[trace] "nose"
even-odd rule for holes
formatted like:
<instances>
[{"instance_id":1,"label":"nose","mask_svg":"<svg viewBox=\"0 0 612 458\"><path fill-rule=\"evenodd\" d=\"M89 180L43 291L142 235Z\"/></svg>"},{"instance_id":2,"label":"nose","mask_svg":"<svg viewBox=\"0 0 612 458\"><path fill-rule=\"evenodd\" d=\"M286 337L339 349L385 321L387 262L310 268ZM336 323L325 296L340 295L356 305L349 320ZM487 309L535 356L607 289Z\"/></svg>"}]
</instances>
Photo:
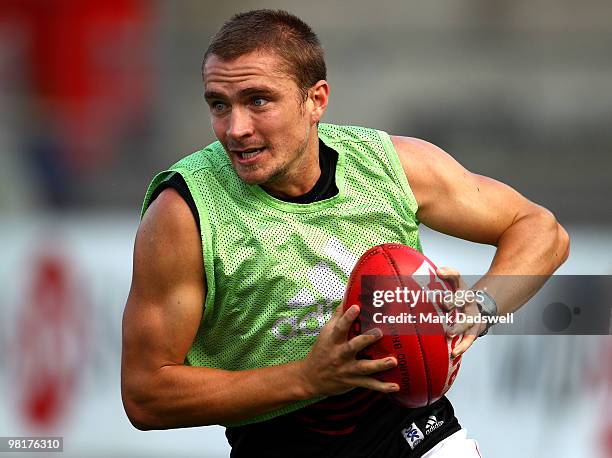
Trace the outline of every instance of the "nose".
<instances>
[{"instance_id":1,"label":"nose","mask_svg":"<svg viewBox=\"0 0 612 458\"><path fill-rule=\"evenodd\" d=\"M253 123L248 111L239 107L233 107L230 116L230 121L227 130L227 136L234 140L239 140L247 137L253 134Z\"/></svg>"}]
</instances>

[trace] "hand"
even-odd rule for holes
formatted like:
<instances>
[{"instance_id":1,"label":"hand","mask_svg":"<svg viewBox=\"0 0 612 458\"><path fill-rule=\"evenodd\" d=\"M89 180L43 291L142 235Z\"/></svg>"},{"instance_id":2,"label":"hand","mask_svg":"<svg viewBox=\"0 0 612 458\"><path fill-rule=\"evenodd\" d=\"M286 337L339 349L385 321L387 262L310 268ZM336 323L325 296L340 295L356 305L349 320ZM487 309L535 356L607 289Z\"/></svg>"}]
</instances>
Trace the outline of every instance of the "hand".
<instances>
[{"instance_id":1,"label":"hand","mask_svg":"<svg viewBox=\"0 0 612 458\"><path fill-rule=\"evenodd\" d=\"M393 357L372 360L356 359L356 354L382 337L382 332L376 328L347 340L349 331L353 322L359 314L360 310L358 305L353 305L343 313L343 304L340 303L331 319L322 329L308 356L302 362L301 370L307 392L313 397L321 395L335 395L344 393L356 387L361 387L387 393L399 391L399 385L392 383L381 382L370 375L393 368L397 365L397 360Z\"/></svg>"},{"instance_id":2,"label":"hand","mask_svg":"<svg viewBox=\"0 0 612 458\"><path fill-rule=\"evenodd\" d=\"M459 344L452 350L452 357L456 358L462 355L473 343L480 334L486 329L486 323L467 323L454 323L448 329L447 334L451 337L462 334L463 336ZM468 289L459 272L455 269L447 267L437 268L436 274L441 278L449 282L453 285L455 292L462 291L464 294ZM445 303L448 312L458 309L459 312L476 317L480 316L480 311L475 301L471 300L465 300L465 294L458 296L463 298L462 304L450 303Z\"/></svg>"}]
</instances>

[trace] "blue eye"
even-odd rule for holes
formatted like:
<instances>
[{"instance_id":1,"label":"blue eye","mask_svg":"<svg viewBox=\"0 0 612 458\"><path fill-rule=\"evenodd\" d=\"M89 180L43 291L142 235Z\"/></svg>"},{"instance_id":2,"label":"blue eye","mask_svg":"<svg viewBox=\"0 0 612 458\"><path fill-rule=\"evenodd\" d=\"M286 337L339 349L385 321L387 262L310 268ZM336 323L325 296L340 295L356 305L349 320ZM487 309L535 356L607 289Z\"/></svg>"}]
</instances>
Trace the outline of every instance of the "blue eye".
<instances>
[{"instance_id":1,"label":"blue eye","mask_svg":"<svg viewBox=\"0 0 612 458\"><path fill-rule=\"evenodd\" d=\"M265 99L260 97L253 99L253 104L258 107L261 107L268 103L269 102Z\"/></svg>"},{"instance_id":2,"label":"blue eye","mask_svg":"<svg viewBox=\"0 0 612 458\"><path fill-rule=\"evenodd\" d=\"M226 105L224 103L220 102L213 102L211 105L212 110L218 112L220 112L224 110Z\"/></svg>"}]
</instances>

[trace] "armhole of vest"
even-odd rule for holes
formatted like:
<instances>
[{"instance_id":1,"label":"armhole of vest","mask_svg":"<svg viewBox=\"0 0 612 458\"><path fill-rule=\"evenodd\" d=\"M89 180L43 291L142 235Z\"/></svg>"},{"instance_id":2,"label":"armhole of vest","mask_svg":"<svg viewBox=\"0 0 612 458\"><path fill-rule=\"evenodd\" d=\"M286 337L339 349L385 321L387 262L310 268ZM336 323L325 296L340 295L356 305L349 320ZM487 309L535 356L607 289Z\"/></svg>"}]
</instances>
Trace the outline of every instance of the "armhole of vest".
<instances>
[{"instance_id":1,"label":"armhole of vest","mask_svg":"<svg viewBox=\"0 0 612 458\"><path fill-rule=\"evenodd\" d=\"M407 178L400 161L396 150L388 133L378 130L377 131L392 168L396 181L400 186L404 192L407 199L407 206L414 216L416 222L419 223L418 219L416 215L418 208L418 204L410 186Z\"/></svg>"},{"instance_id":2,"label":"armhole of vest","mask_svg":"<svg viewBox=\"0 0 612 458\"><path fill-rule=\"evenodd\" d=\"M200 221L200 234L202 246L205 272L206 292L202 321L213 306L215 294L214 271L213 266L212 233L209 220L201 199L197 197L196 193L197 189L188 170L181 168L168 170L158 173L153 179L146 192L141 212L141 220L144 215L151 202L150 199L157 187L172 173L179 173L187 185L190 192L195 203Z\"/></svg>"},{"instance_id":3,"label":"armhole of vest","mask_svg":"<svg viewBox=\"0 0 612 458\"><path fill-rule=\"evenodd\" d=\"M168 171L163 171L155 175L148 187L144 197L140 215L141 221L143 217L151 202L150 200L155 190L173 171L167 170Z\"/></svg>"}]
</instances>

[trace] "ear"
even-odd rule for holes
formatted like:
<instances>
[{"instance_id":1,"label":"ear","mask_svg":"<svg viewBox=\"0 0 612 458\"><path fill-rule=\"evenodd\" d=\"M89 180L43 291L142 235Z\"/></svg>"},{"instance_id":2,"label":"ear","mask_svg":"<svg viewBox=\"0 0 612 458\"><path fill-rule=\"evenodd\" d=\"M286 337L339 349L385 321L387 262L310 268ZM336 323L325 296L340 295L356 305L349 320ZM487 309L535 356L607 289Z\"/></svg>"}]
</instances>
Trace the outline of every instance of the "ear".
<instances>
[{"instance_id":1,"label":"ear","mask_svg":"<svg viewBox=\"0 0 612 458\"><path fill-rule=\"evenodd\" d=\"M321 80L309 89L309 95L312 105L312 109L310 113L310 120L312 124L315 124L321 120L326 109L329 97L329 86L326 80Z\"/></svg>"}]
</instances>

